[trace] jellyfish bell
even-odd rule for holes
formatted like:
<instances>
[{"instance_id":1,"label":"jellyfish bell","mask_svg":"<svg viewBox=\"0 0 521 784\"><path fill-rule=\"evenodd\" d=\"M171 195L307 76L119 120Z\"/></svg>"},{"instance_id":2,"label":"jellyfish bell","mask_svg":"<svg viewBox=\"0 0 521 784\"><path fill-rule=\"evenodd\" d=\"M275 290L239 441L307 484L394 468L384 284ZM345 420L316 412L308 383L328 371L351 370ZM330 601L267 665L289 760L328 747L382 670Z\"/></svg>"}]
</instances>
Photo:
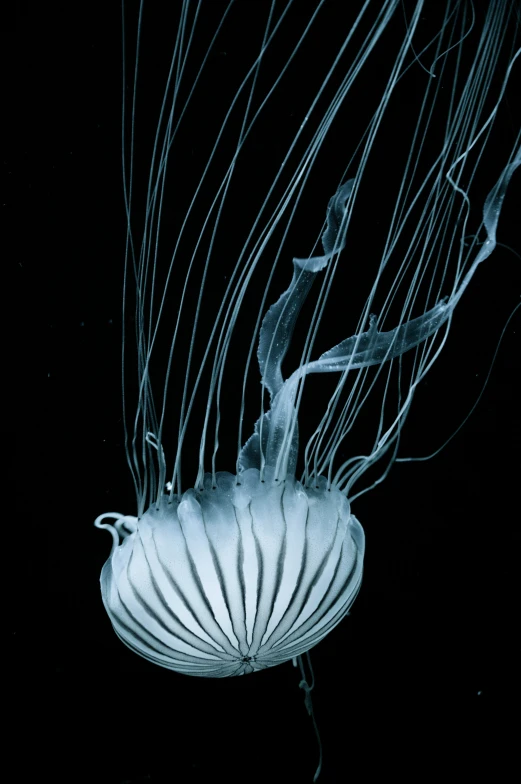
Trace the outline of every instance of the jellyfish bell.
<instances>
[{"instance_id":1,"label":"jellyfish bell","mask_svg":"<svg viewBox=\"0 0 521 784\"><path fill-rule=\"evenodd\" d=\"M365 544L362 526L350 509L354 499L384 479L399 454L400 435L416 391L442 351L454 311L477 269L494 251L499 216L509 182L521 159L519 131L510 148L491 158L496 168L481 201L474 193L476 177L494 142L493 130L506 86L520 58L507 29L517 32L509 2L492 3L477 20L463 3L447 3L434 32L421 36L422 2L412 4L401 25L396 21L402 3L388 0L372 18L362 3L343 34L335 33L339 48L323 66L289 147L272 167L273 180L263 198L235 184L245 161L255 159L256 131L284 86L285 73L306 57L309 35L326 3L319 3L288 41L282 34L291 2L275 17L268 3L262 33L220 119L182 219L168 209L172 178L177 185L184 151L177 148L192 106L228 22L228 5L200 60L191 61L200 10L183 3L152 142L145 202L139 222L135 175L139 108L138 75L133 84L125 166L125 196L128 222L124 325L129 317L129 299L135 307L134 324L124 337L125 393L128 389L129 344L135 336L137 358L136 411L124 393L128 460L137 494L137 516L103 513L94 524L111 532L114 546L101 574L102 598L116 634L132 650L156 664L186 674L209 677L243 675L303 656L346 616L361 586ZM422 75L416 112L407 133L408 150L396 186L380 185L392 206L379 254L371 250L372 236L366 237L373 273L358 316L349 319L352 330L331 335L322 352L315 349L359 216L373 178L382 147L389 153L387 126L396 92L414 68ZM388 74L374 103L365 108L358 144L339 162L333 191L315 195L316 171L334 132L357 107L351 100L371 66ZM289 228L299 223L299 203L314 194L320 241L301 257L288 247ZM344 456L368 399L380 394L380 415L367 427L367 449ZM311 377L335 377L326 406L308 415L305 399ZM221 236L228 235L235 226L241 241L229 266L223 268ZM222 441L237 445L230 473L218 469ZM401 31L387 62L377 54L390 26ZM198 461L191 481L187 479L187 449L196 440ZM276 75L265 78L264 63L283 44ZM164 250L165 225L172 213L177 233L172 247ZM303 336L300 358L291 353L291 343ZM288 271L285 285L277 289L280 267ZM239 402L234 416L229 415L228 399ZM173 457L165 446L175 430ZM305 303L313 288L315 299L309 312ZM185 69L194 81L184 90ZM243 344L244 322L252 328ZM361 479L373 479L360 491Z\"/></svg>"},{"instance_id":2,"label":"jellyfish bell","mask_svg":"<svg viewBox=\"0 0 521 784\"><path fill-rule=\"evenodd\" d=\"M328 492L324 478L316 487L305 488L291 476L278 483L269 467L261 481L258 469L247 469L238 476L223 472L205 476L202 488L186 491L180 500L164 497L131 526L135 529L116 546L101 578L105 604L117 635L133 650L153 662L185 674L212 677L224 677L249 673L293 659L317 643L347 612L361 583L364 542L362 527L351 514L346 496L334 488Z\"/></svg>"}]
</instances>

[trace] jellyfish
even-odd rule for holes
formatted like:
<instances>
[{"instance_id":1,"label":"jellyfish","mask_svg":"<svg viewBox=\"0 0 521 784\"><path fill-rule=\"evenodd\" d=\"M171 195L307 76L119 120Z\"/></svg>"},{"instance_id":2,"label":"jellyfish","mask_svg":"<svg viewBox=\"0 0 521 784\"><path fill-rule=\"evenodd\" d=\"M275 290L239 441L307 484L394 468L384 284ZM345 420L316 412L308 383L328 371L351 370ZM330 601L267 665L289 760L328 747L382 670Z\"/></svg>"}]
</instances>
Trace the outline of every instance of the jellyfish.
<instances>
[{"instance_id":1,"label":"jellyfish","mask_svg":"<svg viewBox=\"0 0 521 784\"><path fill-rule=\"evenodd\" d=\"M290 661L299 665L308 697L303 658L348 614L361 585L365 550L364 529L352 510L358 497L386 479L395 461L409 459L400 452L401 438L417 389L433 370L450 336L453 314L481 265L495 250L502 206L521 156L520 129L505 137L497 130L520 59L514 5L503 0L478 10L470 4L383 1L376 10L362 1L340 11L338 5L320 0L310 9L300 4L182 4L172 39L160 87L142 76L148 13L141 3L131 50L125 26L123 92L123 165L127 235L123 290L123 407L126 453L138 504L134 514L104 513L94 523L112 534L112 550L101 574L102 599L116 635L134 652L160 666L187 675L216 678L248 674ZM316 37L328 34L327 55L314 59ZM153 133L143 128L140 116L150 116L155 105ZM327 391L325 403L316 392L318 384ZM266 136L278 140L265 152Z\"/></svg>"}]
</instances>

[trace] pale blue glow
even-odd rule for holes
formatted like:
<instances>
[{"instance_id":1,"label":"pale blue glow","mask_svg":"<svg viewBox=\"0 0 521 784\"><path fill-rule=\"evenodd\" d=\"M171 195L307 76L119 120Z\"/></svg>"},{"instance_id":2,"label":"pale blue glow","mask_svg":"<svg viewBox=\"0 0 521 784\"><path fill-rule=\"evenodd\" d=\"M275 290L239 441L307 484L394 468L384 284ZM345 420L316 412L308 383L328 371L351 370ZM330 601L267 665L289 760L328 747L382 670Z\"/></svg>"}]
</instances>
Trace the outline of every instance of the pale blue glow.
<instances>
[{"instance_id":1,"label":"pale blue glow","mask_svg":"<svg viewBox=\"0 0 521 784\"><path fill-rule=\"evenodd\" d=\"M125 279L124 405L128 460L136 488L137 515L104 514L95 523L113 534L113 551L102 572L102 595L116 633L137 653L169 669L210 678L244 674L302 656L346 615L360 587L365 546L362 528L349 503L385 478L398 455L399 440L418 385L432 369L449 335L452 315L482 262L492 255L506 189L521 160L519 129L504 150L491 149L492 134L506 88L521 59L514 43L518 28L509 2L492 3L477 20L466 3L448 3L427 43L420 32L424 2L407 5L404 23L402 2L386 0L375 10L362 2L312 92L301 125L275 167L272 180L253 215L247 210L260 174L249 144L290 68L304 53L314 16L284 51L283 27L291 2L275 17L267 11L263 38L258 40L215 134L194 193L183 193L182 163L188 152L177 148L179 129L190 122L190 110L220 39L221 27L200 60L191 61L199 11L183 3L149 162L146 199L134 191L139 137L139 80L131 85L130 115L124 118L126 145L124 158L128 237ZM335 151L335 188L316 194L314 176L346 106L356 126L356 105L349 102L372 67L381 78L382 61L387 79L371 107L354 149ZM349 306L352 291L347 290L342 333L328 335L329 347L319 353L314 348L328 315L328 301L348 262L353 290L358 286L357 265L371 265L373 275L357 313ZM385 240L375 251L369 231L366 258L349 256L358 221L386 197L390 200ZM388 135L389 117L397 134L408 134L409 151L397 181L389 186L385 169L372 198L367 198L373 160L384 160L392 171L393 137ZM299 205L312 191L318 241L303 258L287 242L288 231L300 221ZM380 395L380 416L366 425L366 450L340 460L371 396ZM416 69L417 113L403 130L393 102L401 84ZM324 410L306 411L308 376L334 373L337 380ZM271 50L282 46L283 60L275 77L265 69ZM303 344L300 360L288 367L287 353L299 329ZM234 464L220 465L220 444L236 444ZM493 166L486 195L474 183L483 166ZM169 205L171 182L174 195L185 199L182 219ZM303 324L301 312L315 282L314 307ZM314 431L299 439L299 423L314 415ZM272 283L279 264L288 270L285 289ZM245 169L249 189L234 192L235 182ZM162 240L169 221L177 220L176 237ZM396 23L402 37L389 43L385 32ZM238 401L235 415L224 414L227 398ZM135 406L129 393L137 356ZM232 224L241 236L239 247L233 247ZM381 459L381 475L365 477ZM184 86L184 70L191 70L193 83ZM184 469L189 451L199 459ZM137 56L137 75L147 65ZM128 329L132 306L136 322Z\"/></svg>"},{"instance_id":2,"label":"pale blue glow","mask_svg":"<svg viewBox=\"0 0 521 784\"><path fill-rule=\"evenodd\" d=\"M142 6L132 28L139 34L124 54L123 166L128 227L124 281L123 402L127 457L138 500L131 514L104 513L94 523L112 534L112 549L101 575L102 598L116 634L136 653L169 670L204 677L227 677L255 672L290 660L299 665L308 711L314 716L302 657L346 616L361 586L365 548L364 530L351 509L357 497L385 479L396 459L407 460L399 441L418 386L434 368L450 334L453 314L482 262L492 263L507 186L521 161L520 129L502 137L495 128L503 119L505 95L521 64L515 4L501 0L476 11L466 2L318 3L305 21L300 3L230 3L219 19L208 12L221 4L183 1L169 44L173 58L161 75L159 98L147 104L147 74L155 53L140 48L150 10ZM339 17L326 17L327 46L316 55L321 16L337 6ZM237 59L233 24L248 41L247 52ZM266 135L282 140L272 154L263 154ZM311 393L318 377L328 394L325 403Z\"/></svg>"}]
</instances>

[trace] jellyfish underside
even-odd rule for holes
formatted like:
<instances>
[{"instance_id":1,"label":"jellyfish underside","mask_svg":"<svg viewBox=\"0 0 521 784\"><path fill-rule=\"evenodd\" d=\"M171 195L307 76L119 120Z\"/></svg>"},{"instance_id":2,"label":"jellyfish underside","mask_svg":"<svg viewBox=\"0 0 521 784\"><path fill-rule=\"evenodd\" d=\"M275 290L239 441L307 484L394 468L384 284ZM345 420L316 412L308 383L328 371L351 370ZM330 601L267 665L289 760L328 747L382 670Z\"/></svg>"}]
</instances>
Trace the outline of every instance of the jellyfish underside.
<instances>
[{"instance_id":1,"label":"jellyfish underside","mask_svg":"<svg viewBox=\"0 0 521 784\"><path fill-rule=\"evenodd\" d=\"M96 526L111 531L114 545L100 577L104 604L116 633L127 646L149 661L184 674L207 677L224 677L246 674L295 659L318 643L348 612L361 586L365 545L364 532L347 499L352 483L395 443L411 403L415 388L433 363L432 356L419 366L390 428L381 437L359 472L343 469L333 474L331 467L339 439L329 447L328 471L324 475L306 470L302 482L296 478L299 443L298 420L303 382L310 373L338 373L341 381L364 368L382 366L425 343L446 325L479 264L494 251L499 214L510 178L521 161L521 148L516 148L483 205L484 241L473 246L473 257L448 293L415 318L405 318L391 329L381 329L378 317L367 312L364 329L345 339L312 361L308 355L285 380L281 371L301 308L314 282L346 247L350 216L360 174L342 183L328 203L321 255L293 259L293 276L287 289L265 313L259 333L257 356L263 388L269 394L269 408L261 411L252 435L242 444L235 472L203 472L202 462L193 488L178 494L164 490L165 462L158 433L147 432L148 443L157 453L159 472L157 497L145 512L135 517L109 513L97 517ZM468 149L479 136L479 129L466 140Z\"/></svg>"}]
</instances>

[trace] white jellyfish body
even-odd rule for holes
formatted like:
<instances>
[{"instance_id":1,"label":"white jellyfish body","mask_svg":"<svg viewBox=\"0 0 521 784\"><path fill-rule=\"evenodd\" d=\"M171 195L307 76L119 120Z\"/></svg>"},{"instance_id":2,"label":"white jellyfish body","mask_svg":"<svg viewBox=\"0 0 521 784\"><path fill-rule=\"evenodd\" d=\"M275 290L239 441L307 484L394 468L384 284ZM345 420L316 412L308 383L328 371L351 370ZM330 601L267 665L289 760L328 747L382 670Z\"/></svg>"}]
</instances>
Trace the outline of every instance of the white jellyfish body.
<instances>
[{"instance_id":1,"label":"white jellyfish body","mask_svg":"<svg viewBox=\"0 0 521 784\"><path fill-rule=\"evenodd\" d=\"M333 346L313 359L313 343L342 252L349 246L349 230L365 168L396 82L407 66L423 4L417 2L390 70L388 82L363 141L364 146L355 175L342 181L328 203L321 253L293 259L293 276L288 287L269 308L265 304L269 281L260 302L257 329L254 335L263 394L252 434L242 438L252 348L245 362L236 465L233 474L216 471L215 462L222 430L219 400L226 391L226 366L230 342L254 271L264 262L264 247L303 185L326 136L324 128L344 101L399 3L384 2L377 22L332 99L305 152L288 178L287 190L265 225L240 255L218 309L200 368L212 363L205 410L201 421L198 470L191 489L182 491L181 457L201 372L190 389L192 347L188 355L173 471L169 476L163 447L167 390L179 328L176 322L158 414L153 398L151 365L157 330L165 321L164 305L154 306L153 287L157 284L154 252L162 214L162 189L175 132L177 88L171 96L171 113L165 112L171 84L168 80L150 173L146 227L126 280L135 281L139 387L129 459L138 495L138 517L104 514L95 523L113 533L113 549L100 577L103 601L116 633L132 650L156 664L186 674L209 677L241 675L294 659L317 644L348 613L361 585L365 544L362 527L351 511L354 484L386 454L388 459L381 481L397 456L399 437L416 389L442 349L452 314L480 263L494 251L498 221L507 186L521 159L519 134L495 176L495 184L481 204L482 218L470 240L466 225L473 174L465 172L467 157L484 148L502 92L486 115L478 93L491 83L475 64L498 62L504 28L510 18L507 2L490 5L473 64L447 115L445 136L428 173L417 183L412 162L404 174L395 213L406 226L408 214L421 197L427 204L405 259L398 261L396 276L378 314L373 313L376 294L385 285L387 269L401 233L393 216L388 243L354 332L351 336L335 335ZM393 405L384 405L391 381L386 381L381 418L367 453L339 462L338 453L376 377L396 369L398 391ZM321 420L305 445L298 441L308 375L338 373L338 381ZM306 297L316 279L321 281L317 306L299 365L284 379L282 368ZM240 153L257 116L245 111L244 128L228 171L206 218L214 216L216 232L230 179L241 161ZM436 36L435 62L442 76L441 60L464 43L464 34L444 40L450 18L458 18L457 3ZM433 258L432 246L454 220L462 224L449 244L455 259L453 275L447 275L447 259ZM273 32L268 24L262 50L249 73L257 75ZM193 343L200 315L200 298L188 328ZM210 473L205 470L210 429L214 428ZM507 82L520 50L512 52L503 79ZM402 372L402 356L413 356L408 377ZM136 246L130 220L130 198L127 194L130 246ZM200 279L204 288L211 251L211 244ZM406 272L416 258L415 273L407 280ZM296 476L299 459L304 463L300 480Z\"/></svg>"},{"instance_id":2,"label":"white jellyfish body","mask_svg":"<svg viewBox=\"0 0 521 784\"><path fill-rule=\"evenodd\" d=\"M169 502L167 495L141 518L134 531L116 547L104 568L101 581L105 605L117 635L133 650L156 664L187 674L209 677L225 677L253 672L295 658L316 644L347 614L361 584L365 536L344 494L335 489L327 491L325 479L317 487L305 488L292 477L277 483L268 469L262 482L258 469L248 469L239 476L219 472L214 480L207 474L200 491L187 490L180 501Z\"/></svg>"}]
</instances>

